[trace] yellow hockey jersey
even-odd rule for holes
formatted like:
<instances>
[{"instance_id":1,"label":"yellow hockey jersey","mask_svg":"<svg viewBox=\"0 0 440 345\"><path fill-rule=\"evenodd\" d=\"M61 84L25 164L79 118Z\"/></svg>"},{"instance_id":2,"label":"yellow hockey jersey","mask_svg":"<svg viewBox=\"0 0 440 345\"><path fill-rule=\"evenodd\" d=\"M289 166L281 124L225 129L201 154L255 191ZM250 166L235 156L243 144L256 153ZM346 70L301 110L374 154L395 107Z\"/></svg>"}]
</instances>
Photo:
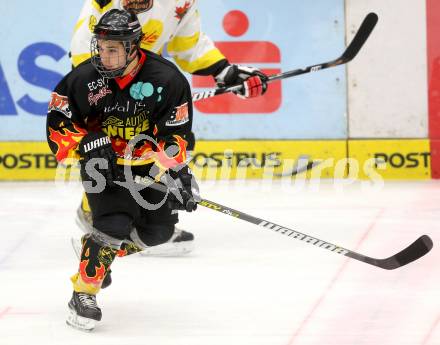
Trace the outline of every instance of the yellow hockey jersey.
<instances>
[{"instance_id":1,"label":"yellow hockey jersey","mask_svg":"<svg viewBox=\"0 0 440 345\"><path fill-rule=\"evenodd\" d=\"M153 7L148 11L137 15L141 24L144 35L141 42L141 48L161 54L166 43L168 53L182 70L191 73L207 69L225 59L224 55L217 49L211 39L201 31L200 17L196 0L155 0ZM71 45L71 55L72 63L75 67L90 57L90 43L94 26L105 12L114 8L122 9L121 0L86 0L83 7L78 21L74 29ZM202 74L212 74L208 72Z\"/></svg>"}]
</instances>

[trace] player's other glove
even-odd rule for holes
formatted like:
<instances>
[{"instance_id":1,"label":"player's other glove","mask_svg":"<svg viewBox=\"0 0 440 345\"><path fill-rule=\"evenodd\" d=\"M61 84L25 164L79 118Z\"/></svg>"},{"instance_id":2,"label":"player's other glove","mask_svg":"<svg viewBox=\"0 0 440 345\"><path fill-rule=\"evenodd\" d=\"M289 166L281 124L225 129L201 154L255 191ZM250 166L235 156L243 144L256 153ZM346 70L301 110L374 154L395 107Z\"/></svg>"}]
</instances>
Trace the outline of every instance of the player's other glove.
<instances>
[{"instance_id":1,"label":"player's other glove","mask_svg":"<svg viewBox=\"0 0 440 345\"><path fill-rule=\"evenodd\" d=\"M218 74L215 77L216 82L218 87L229 87L242 84L242 88L234 93L241 97L248 98L256 97L262 95L266 92L268 77L262 72L259 69L251 67L232 64L226 67Z\"/></svg>"},{"instance_id":2,"label":"player's other glove","mask_svg":"<svg viewBox=\"0 0 440 345\"><path fill-rule=\"evenodd\" d=\"M131 12L135 14L137 14L148 11L152 8L154 0L122 0L122 5L125 10Z\"/></svg>"},{"instance_id":3,"label":"player's other glove","mask_svg":"<svg viewBox=\"0 0 440 345\"><path fill-rule=\"evenodd\" d=\"M106 183L110 186L115 186L114 181L120 180L120 171L117 165L117 157L112 147L110 139L104 132L90 132L82 138L78 148L81 157L80 161L81 169L81 177L83 181L94 181L98 182L100 179L98 173L104 176Z\"/></svg>"},{"instance_id":4,"label":"player's other glove","mask_svg":"<svg viewBox=\"0 0 440 345\"><path fill-rule=\"evenodd\" d=\"M200 202L199 187L188 166L184 166L169 170L169 174L163 176L166 177L166 183L169 189L168 206L172 209L184 210L188 212L196 211L197 203Z\"/></svg>"}]
</instances>

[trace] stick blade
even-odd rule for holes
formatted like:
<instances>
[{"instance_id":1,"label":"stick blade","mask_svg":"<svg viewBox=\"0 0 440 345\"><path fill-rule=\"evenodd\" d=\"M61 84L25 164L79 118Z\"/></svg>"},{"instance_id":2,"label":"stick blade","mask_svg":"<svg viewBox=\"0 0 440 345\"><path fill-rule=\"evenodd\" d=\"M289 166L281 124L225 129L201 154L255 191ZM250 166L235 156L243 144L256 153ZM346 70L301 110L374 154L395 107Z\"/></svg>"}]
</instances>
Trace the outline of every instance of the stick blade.
<instances>
[{"instance_id":1,"label":"stick blade","mask_svg":"<svg viewBox=\"0 0 440 345\"><path fill-rule=\"evenodd\" d=\"M433 243L431 238L427 235L423 235L406 248L394 255L390 257L385 259L377 260L377 266L381 267L381 268L390 270L398 268L408 264L418 259L428 253L433 247Z\"/></svg>"},{"instance_id":2,"label":"stick blade","mask_svg":"<svg viewBox=\"0 0 440 345\"><path fill-rule=\"evenodd\" d=\"M341 58L347 62L352 60L358 53L368 38L375 27L378 21L378 17L376 13L370 12L365 18L355 36L345 51Z\"/></svg>"}]
</instances>

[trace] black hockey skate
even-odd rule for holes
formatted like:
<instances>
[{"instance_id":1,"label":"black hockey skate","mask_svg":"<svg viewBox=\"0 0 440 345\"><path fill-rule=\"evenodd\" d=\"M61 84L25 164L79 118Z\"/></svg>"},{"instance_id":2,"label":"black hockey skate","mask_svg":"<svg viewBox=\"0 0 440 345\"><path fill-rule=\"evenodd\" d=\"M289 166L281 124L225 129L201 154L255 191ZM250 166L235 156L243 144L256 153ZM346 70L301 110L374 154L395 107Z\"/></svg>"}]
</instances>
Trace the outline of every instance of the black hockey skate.
<instances>
[{"instance_id":1,"label":"black hockey skate","mask_svg":"<svg viewBox=\"0 0 440 345\"><path fill-rule=\"evenodd\" d=\"M89 331L93 330L96 324L96 321L100 321L102 317L101 309L97 305L96 300L96 296L84 293L73 292L72 297L68 304L69 310L69 314L66 321L67 324L75 328L82 330Z\"/></svg>"},{"instance_id":2,"label":"black hockey skate","mask_svg":"<svg viewBox=\"0 0 440 345\"><path fill-rule=\"evenodd\" d=\"M173 236L165 243L155 246L149 247L139 252L143 256L165 256L172 257L183 256L193 251L194 249L194 235L190 232L175 227ZM92 221L92 213L83 209L81 204L77 210L76 223L85 233L89 233L93 230ZM81 248L81 241L79 240L72 239L72 245L78 257L80 256Z\"/></svg>"},{"instance_id":3,"label":"black hockey skate","mask_svg":"<svg viewBox=\"0 0 440 345\"><path fill-rule=\"evenodd\" d=\"M145 256L153 256L174 257L186 255L194 250L194 235L187 231L175 227L174 233L172 237L166 242L160 245L149 247L140 252L140 255Z\"/></svg>"}]
</instances>

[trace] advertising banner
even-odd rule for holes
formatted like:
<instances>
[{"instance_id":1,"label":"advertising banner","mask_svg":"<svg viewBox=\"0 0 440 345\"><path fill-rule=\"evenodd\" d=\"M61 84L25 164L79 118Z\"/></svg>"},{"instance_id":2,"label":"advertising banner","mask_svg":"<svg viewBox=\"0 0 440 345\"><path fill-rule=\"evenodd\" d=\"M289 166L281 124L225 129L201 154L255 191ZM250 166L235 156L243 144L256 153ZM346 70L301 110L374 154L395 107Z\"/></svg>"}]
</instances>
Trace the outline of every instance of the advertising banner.
<instances>
[{"instance_id":1,"label":"advertising banner","mask_svg":"<svg viewBox=\"0 0 440 345\"><path fill-rule=\"evenodd\" d=\"M56 159L45 142L0 142L0 180L53 180L58 165Z\"/></svg>"},{"instance_id":2,"label":"advertising banner","mask_svg":"<svg viewBox=\"0 0 440 345\"><path fill-rule=\"evenodd\" d=\"M440 146L426 140L352 140L348 142L348 154L346 140L304 140L224 141L199 141L196 146L190 166L197 178L206 180L304 178L310 179L325 178L343 178L348 176L353 179L429 179L431 175L431 156L440 156ZM79 176L78 168L67 169L60 166L57 171L57 162L45 142L0 142L0 180L52 180L56 178L64 180L78 180ZM433 166L433 171L439 171L439 166Z\"/></svg>"},{"instance_id":3,"label":"advertising banner","mask_svg":"<svg viewBox=\"0 0 440 345\"><path fill-rule=\"evenodd\" d=\"M51 91L59 81L70 69L70 61L68 57L70 38L81 8L81 1L64 1L46 0L36 5L32 3L26 4L19 2L6 2L2 4L2 19L0 23L3 47L0 51L0 120L2 124L0 130L0 141L45 141L45 117Z\"/></svg>"},{"instance_id":4,"label":"advertising banner","mask_svg":"<svg viewBox=\"0 0 440 345\"><path fill-rule=\"evenodd\" d=\"M252 2L241 0L198 0L203 30L214 40L231 62L259 67L269 74L323 62L338 56L344 49L345 28L343 0L317 0L312 3L297 0L272 2L270 7L266 2ZM68 53L72 33L84 1L45 0L43 4L32 6L32 10L22 11L22 2L7 2L2 5L2 19L0 26L3 47L0 51L0 119L2 123L0 131L0 141L45 141L45 116L51 91L58 82L71 68ZM249 100L242 100L232 95L218 97L211 100L195 103L194 130L199 139L219 140L230 139L346 139L346 83L344 66L271 84L265 97ZM201 78L188 76L195 93L213 86L212 77ZM21 15L17 25L17 13Z\"/></svg>"},{"instance_id":5,"label":"advertising banner","mask_svg":"<svg viewBox=\"0 0 440 345\"><path fill-rule=\"evenodd\" d=\"M329 178L335 175L335 169L339 170L336 174L339 178L345 177L345 163L341 161L346 158L346 141L334 141L201 141L197 143L190 166L197 177L201 179L213 180L224 179L254 179L258 178L275 179L283 177L320 178ZM57 161L45 142L0 142L0 180L54 180L55 178L63 180L78 180L79 176L78 166L68 168L61 166L57 169Z\"/></svg>"},{"instance_id":6,"label":"advertising banner","mask_svg":"<svg viewBox=\"0 0 440 345\"><path fill-rule=\"evenodd\" d=\"M341 178L346 177L346 142L342 140L326 141L275 141L271 140L259 141L202 141L197 144L190 166L195 175L199 178L208 180L219 179L275 179L283 177L290 178L300 177L305 178L330 178L335 176Z\"/></svg>"},{"instance_id":7,"label":"advertising banner","mask_svg":"<svg viewBox=\"0 0 440 345\"><path fill-rule=\"evenodd\" d=\"M348 155L352 160L350 170L354 169L359 171L359 177L363 179L370 179L372 174L381 176L385 179L431 179L431 159L430 144L429 140L421 139L413 140L350 140L348 143Z\"/></svg>"}]
</instances>

